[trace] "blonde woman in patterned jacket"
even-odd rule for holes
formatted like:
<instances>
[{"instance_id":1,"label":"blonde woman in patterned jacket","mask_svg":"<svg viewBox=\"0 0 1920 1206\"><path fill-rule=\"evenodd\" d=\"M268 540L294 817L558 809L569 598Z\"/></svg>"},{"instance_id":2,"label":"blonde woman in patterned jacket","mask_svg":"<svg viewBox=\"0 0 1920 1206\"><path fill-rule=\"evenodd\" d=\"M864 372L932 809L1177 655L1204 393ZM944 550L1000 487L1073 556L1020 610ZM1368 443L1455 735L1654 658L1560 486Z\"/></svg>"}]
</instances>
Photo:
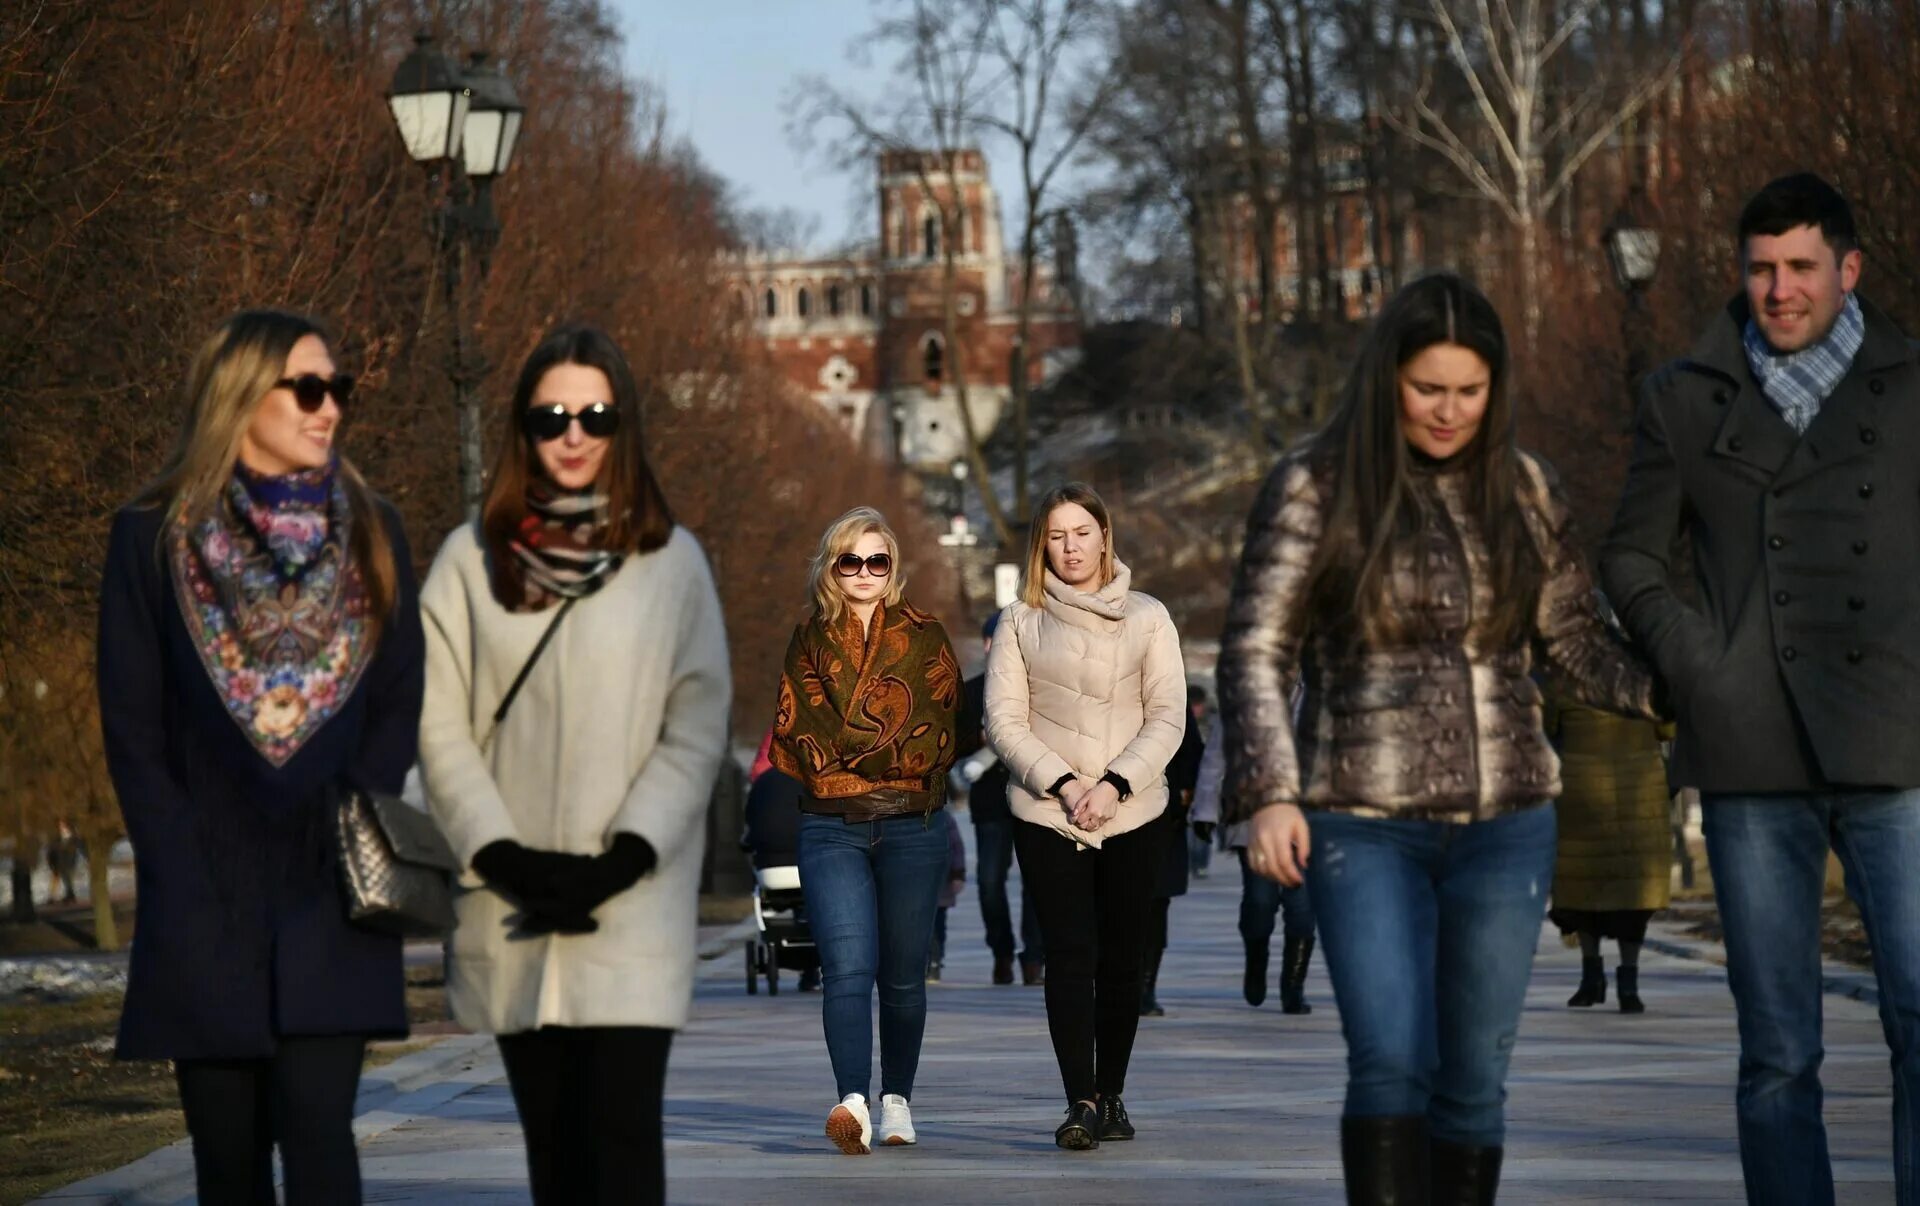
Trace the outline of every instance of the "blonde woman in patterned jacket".
<instances>
[{"instance_id":1,"label":"blonde woman in patterned jacket","mask_svg":"<svg viewBox=\"0 0 1920 1206\"><path fill-rule=\"evenodd\" d=\"M1226 823L1249 820L1248 862L1286 886L1308 881L1348 1048L1349 1079L1341 1134L1350 1203L1493 1202L1504 1141L1504 1081L1553 874L1559 765L1544 733L1533 655L1572 697L1615 712L1655 716L1651 673L1601 622L1559 491L1544 464L1516 448L1506 342L1498 315L1483 295L1459 277L1437 274L1403 288L1374 324L1330 426L1274 468L1253 510L1225 631L1219 672L1229 758ZM1304 658L1311 669L1297 734L1288 700Z\"/></svg>"}]
</instances>

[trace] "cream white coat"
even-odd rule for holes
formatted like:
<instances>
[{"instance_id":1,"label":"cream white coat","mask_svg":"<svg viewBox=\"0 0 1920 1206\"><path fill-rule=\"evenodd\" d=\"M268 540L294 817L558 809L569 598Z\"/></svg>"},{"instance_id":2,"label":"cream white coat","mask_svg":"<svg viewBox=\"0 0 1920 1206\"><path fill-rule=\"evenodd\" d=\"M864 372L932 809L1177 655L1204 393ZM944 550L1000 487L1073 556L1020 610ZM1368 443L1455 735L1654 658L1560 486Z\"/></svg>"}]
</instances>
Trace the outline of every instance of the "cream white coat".
<instances>
[{"instance_id":1,"label":"cream white coat","mask_svg":"<svg viewBox=\"0 0 1920 1206\"><path fill-rule=\"evenodd\" d=\"M692 534L678 527L662 549L628 558L610 582L572 607L531 673L486 753L481 748L499 703L555 612L510 613L493 598L477 533L470 524L448 536L420 592L427 642L427 683L420 738L421 769L429 806L463 866L447 977L454 1016L479 1033L518 1033L545 1025L681 1027L687 1018L696 961L698 889L711 789L727 745L731 674L720 605L704 554ZM596 855L621 830L644 837L659 855L658 869L596 911L595 934L510 937L514 908L470 871L474 854L496 840L511 839L536 848Z\"/></svg>"},{"instance_id":2,"label":"cream white coat","mask_svg":"<svg viewBox=\"0 0 1920 1206\"><path fill-rule=\"evenodd\" d=\"M1098 848L1104 839L1134 830L1160 816L1169 798L1164 771L1185 734L1187 688L1177 632L1165 607L1149 595L1129 591L1130 571L1120 563L1113 581L1094 594L1074 590L1047 571L1044 604L1037 609L1019 601L1006 607L988 655L985 696L987 740L1010 771L1009 802L1017 819L1050 827L1083 846ZM1073 827L1064 803L1046 793L1066 773L1096 781L1111 770L1133 788L1112 819L1093 833Z\"/></svg>"}]
</instances>

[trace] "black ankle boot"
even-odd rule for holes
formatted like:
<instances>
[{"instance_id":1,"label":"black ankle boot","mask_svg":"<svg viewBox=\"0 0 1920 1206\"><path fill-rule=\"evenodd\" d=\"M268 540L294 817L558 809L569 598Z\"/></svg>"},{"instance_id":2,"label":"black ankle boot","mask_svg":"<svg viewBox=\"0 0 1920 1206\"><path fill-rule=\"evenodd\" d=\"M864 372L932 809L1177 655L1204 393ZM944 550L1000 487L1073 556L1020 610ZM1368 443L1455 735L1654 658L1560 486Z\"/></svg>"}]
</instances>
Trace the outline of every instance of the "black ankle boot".
<instances>
[{"instance_id":1,"label":"black ankle boot","mask_svg":"<svg viewBox=\"0 0 1920 1206\"><path fill-rule=\"evenodd\" d=\"M1423 1115L1351 1117L1341 1119L1341 1148L1348 1206L1430 1206L1431 1202L1430 1149L1427 1118Z\"/></svg>"},{"instance_id":2,"label":"black ankle boot","mask_svg":"<svg viewBox=\"0 0 1920 1206\"><path fill-rule=\"evenodd\" d=\"M1280 986L1281 1005L1284 1013L1292 1015L1303 1015L1311 1013L1311 1008L1304 999L1304 988L1315 943L1310 932L1305 938L1288 938L1284 947Z\"/></svg>"},{"instance_id":3,"label":"black ankle boot","mask_svg":"<svg viewBox=\"0 0 1920 1206\"><path fill-rule=\"evenodd\" d=\"M1243 987L1243 997L1250 1006L1258 1007L1265 1001L1267 992L1266 986L1269 962L1268 944L1264 941L1256 945L1250 942L1245 943L1246 954Z\"/></svg>"},{"instance_id":4,"label":"black ankle boot","mask_svg":"<svg viewBox=\"0 0 1920 1206\"><path fill-rule=\"evenodd\" d=\"M1165 1012L1158 1002L1156 997L1157 977L1164 951L1163 948L1153 952L1146 960L1142 975L1139 1008L1139 1015L1143 1017L1158 1017L1165 1016Z\"/></svg>"},{"instance_id":5,"label":"black ankle boot","mask_svg":"<svg viewBox=\"0 0 1920 1206\"><path fill-rule=\"evenodd\" d=\"M1503 1154L1502 1147L1469 1147L1435 1139L1431 1143L1432 1206L1494 1206Z\"/></svg>"},{"instance_id":6,"label":"black ankle boot","mask_svg":"<svg viewBox=\"0 0 1920 1206\"><path fill-rule=\"evenodd\" d=\"M1617 968L1616 975L1619 1009L1623 1014L1639 1014L1645 1012L1645 1006L1638 993L1638 966L1623 966Z\"/></svg>"},{"instance_id":7,"label":"black ankle boot","mask_svg":"<svg viewBox=\"0 0 1920 1206\"><path fill-rule=\"evenodd\" d=\"M1604 1003L1607 995L1606 976L1602 957L1583 958L1583 970L1581 982L1576 992L1568 1001L1568 1007L1583 1008Z\"/></svg>"}]
</instances>

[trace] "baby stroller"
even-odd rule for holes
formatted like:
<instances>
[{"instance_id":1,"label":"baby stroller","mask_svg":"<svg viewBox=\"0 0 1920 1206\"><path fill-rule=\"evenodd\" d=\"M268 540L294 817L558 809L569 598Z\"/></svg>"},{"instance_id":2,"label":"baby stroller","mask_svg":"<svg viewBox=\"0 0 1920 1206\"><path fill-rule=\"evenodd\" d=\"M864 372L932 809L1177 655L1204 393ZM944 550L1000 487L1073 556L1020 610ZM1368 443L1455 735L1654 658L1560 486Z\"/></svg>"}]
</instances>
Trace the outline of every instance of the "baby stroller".
<instances>
[{"instance_id":1,"label":"baby stroller","mask_svg":"<svg viewBox=\"0 0 1920 1206\"><path fill-rule=\"evenodd\" d=\"M754 915L758 932L746 942L746 978L748 995L757 994L759 977L765 977L768 995L778 995L782 968L804 974L819 969L819 957L808 926L798 866L755 867Z\"/></svg>"},{"instance_id":2,"label":"baby stroller","mask_svg":"<svg viewBox=\"0 0 1920 1206\"><path fill-rule=\"evenodd\" d=\"M819 958L808 927L797 859L800 783L777 769L768 769L755 779L746 805L746 828L741 845L749 853L755 876L753 903L756 933L745 942L747 992L757 995L760 977L765 977L769 996L778 994L780 969L801 973L803 990L810 974L818 976Z\"/></svg>"}]
</instances>

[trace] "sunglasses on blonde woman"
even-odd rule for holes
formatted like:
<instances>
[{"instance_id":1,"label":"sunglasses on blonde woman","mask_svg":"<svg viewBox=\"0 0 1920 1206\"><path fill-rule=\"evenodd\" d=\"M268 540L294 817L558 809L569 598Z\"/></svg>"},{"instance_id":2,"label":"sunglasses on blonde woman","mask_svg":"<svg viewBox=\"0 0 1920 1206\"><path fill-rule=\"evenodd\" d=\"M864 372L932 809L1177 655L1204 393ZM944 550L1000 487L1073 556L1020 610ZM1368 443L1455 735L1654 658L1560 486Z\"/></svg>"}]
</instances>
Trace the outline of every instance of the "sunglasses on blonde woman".
<instances>
[{"instance_id":1,"label":"sunglasses on blonde woman","mask_svg":"<svg viewBox=\"0 0 1920 1206\"><path fill-rule=\"evenodd\" d=\"M276 388L286 388L291 391L300 410L309 414L316 413L322 406L326 397L330 394L343 412L348 408L356 381L351 374L337 373L330 379L310 373L282 379L275 383Z\"/></svg>"},{"instance_id":2,"label":"sunglasses on blonde woman","mask_svg":"<svg viewBox=\"0 0 1920 1206\"><path fill-rule=\"evenodd\" d=\"M864 568L871 577L878 578L885 578L891 573L892 557L884 553L874 554L864 559L853 553L846 553L839 556L834 563L835 572L841 577L850 578L858 576Z\"/></svg>"}]
</instances>

